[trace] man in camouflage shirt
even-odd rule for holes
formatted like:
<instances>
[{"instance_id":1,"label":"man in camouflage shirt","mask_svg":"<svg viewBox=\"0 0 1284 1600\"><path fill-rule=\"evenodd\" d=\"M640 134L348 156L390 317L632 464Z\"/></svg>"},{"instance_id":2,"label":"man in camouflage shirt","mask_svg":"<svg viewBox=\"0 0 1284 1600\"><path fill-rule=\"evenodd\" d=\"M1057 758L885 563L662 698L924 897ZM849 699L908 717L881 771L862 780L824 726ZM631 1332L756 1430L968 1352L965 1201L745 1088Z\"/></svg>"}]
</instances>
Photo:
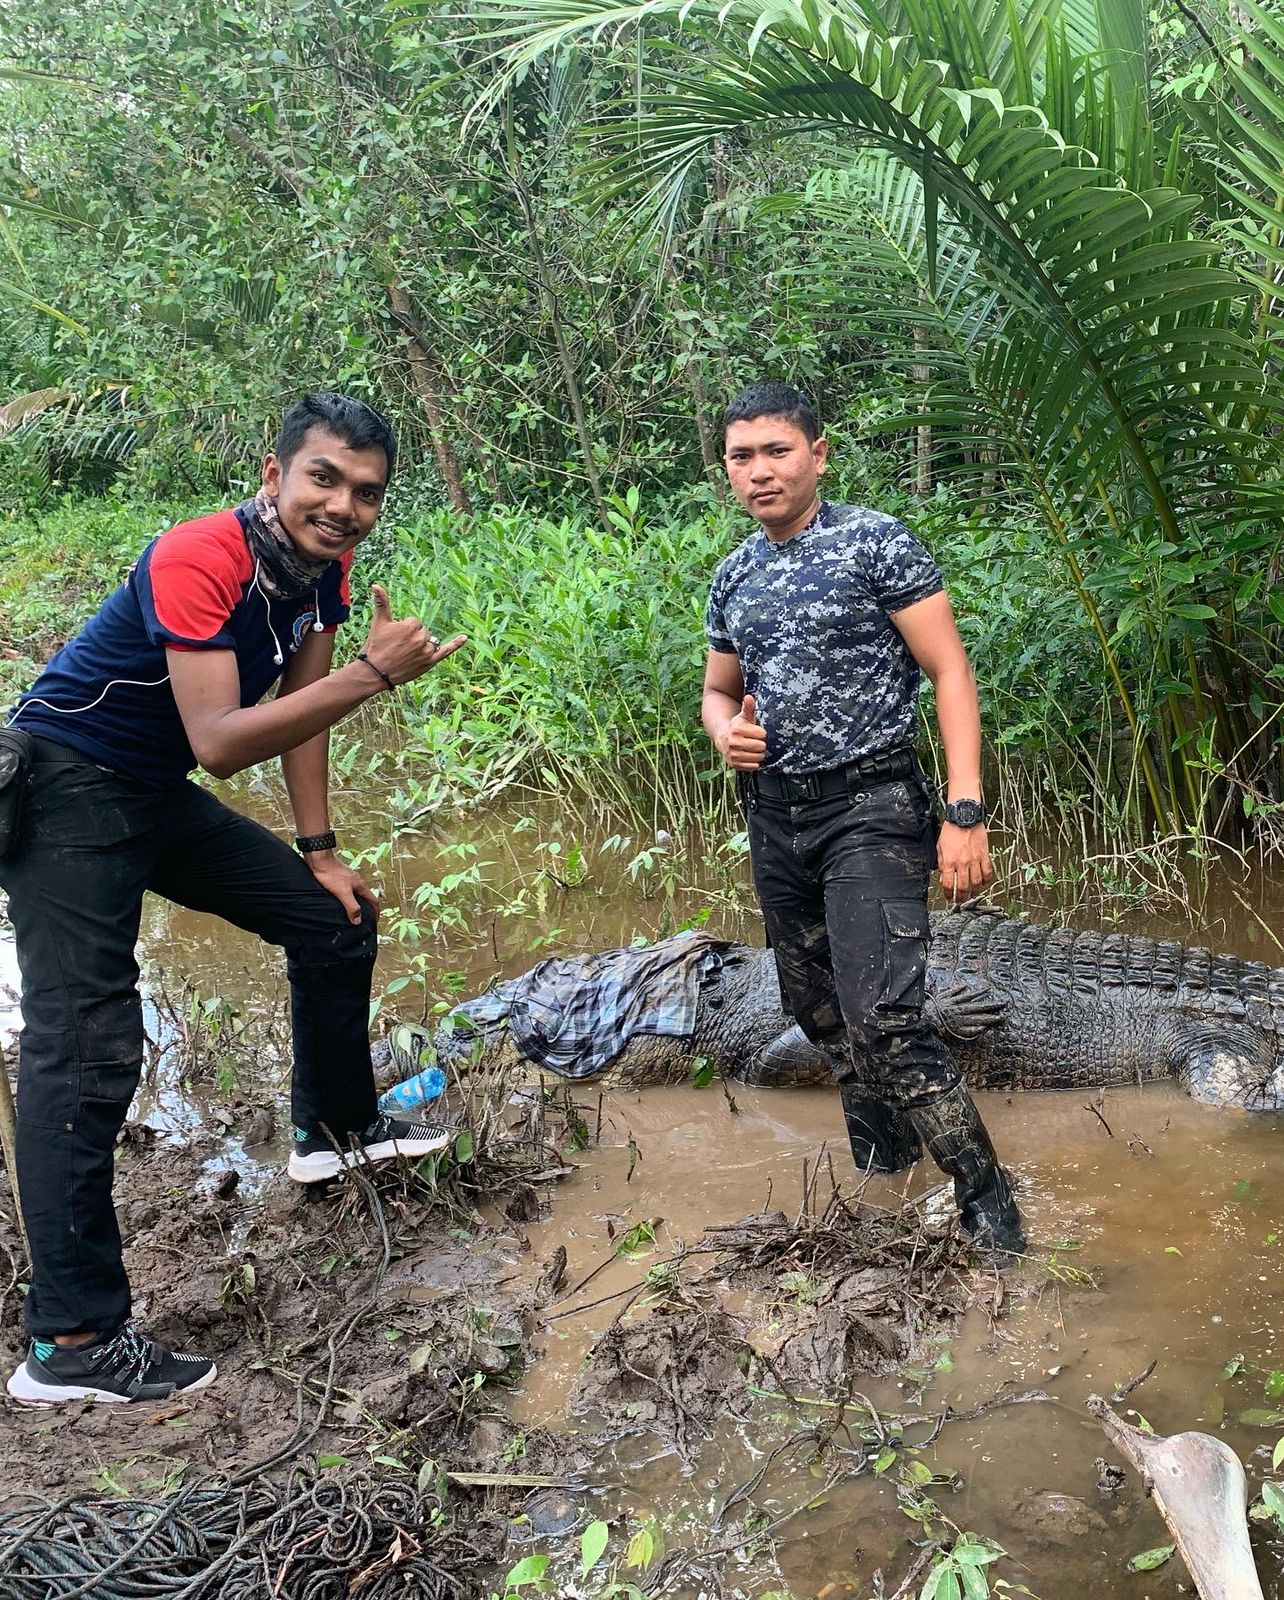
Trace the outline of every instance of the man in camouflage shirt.
<instances>
[{"instance_id":1,"label":"man in camouflage shirt","mask_svg":"<svg viewBox=\"0 0 1284 1600\"><path fill-rule=\"evenodd\" d=\"M938 568L920 542L890 515L817 498L829 451L808 400L795 389L771 381L741 391L724 413L726 468L738 501L760 526L715 572L706 618L709 653L702 704L704 727L741 782L755 884L787 1004L803 1029L834 1061L854 1157L861 1170L901 1171L927 1150L954 1182L962 1225L992 1252L1021 1252L1025 1246L1015 1197L951 1053L922 1019L928 936L927 892L934 860L947 895L962 899L992 877L980 793L980 724L976 688ZM921 671L933 681L948 775L946 818L938 833L931 793L913 748Z\"/></svg>"}]
</instances>

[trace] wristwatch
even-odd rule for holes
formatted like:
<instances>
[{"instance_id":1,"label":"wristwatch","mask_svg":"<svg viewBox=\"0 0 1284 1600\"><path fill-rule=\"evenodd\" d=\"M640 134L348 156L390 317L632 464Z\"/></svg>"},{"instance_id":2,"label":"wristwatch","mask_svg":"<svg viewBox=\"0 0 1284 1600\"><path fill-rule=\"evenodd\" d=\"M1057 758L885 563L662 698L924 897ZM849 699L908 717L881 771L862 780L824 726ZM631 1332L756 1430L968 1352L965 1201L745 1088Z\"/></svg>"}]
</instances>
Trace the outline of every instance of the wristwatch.
<instances>
[{"instance_id":1,"label":"wristwatch","mask_svg":"<svg viewBox=\"0 0 1284 1600\"><path fill-rule=\"evenodd\" d=\"M945 805L944 812L946 820L952 824L966 829L977 826L985 820L986 812L984 804L977 799L965 798Z\"/></svg>"},{"instance_id":2,"label":"wristwatch","mask_svg":"<svg viewBox=\"0 0 1284 1600\"><path fill-rule=\"evenodd\" d=\"M305 836L296 836L295 841L295 848L302 854L333 851L337 848L336 834L332 829L323 833Z\"/></svg>"}]
</instances>

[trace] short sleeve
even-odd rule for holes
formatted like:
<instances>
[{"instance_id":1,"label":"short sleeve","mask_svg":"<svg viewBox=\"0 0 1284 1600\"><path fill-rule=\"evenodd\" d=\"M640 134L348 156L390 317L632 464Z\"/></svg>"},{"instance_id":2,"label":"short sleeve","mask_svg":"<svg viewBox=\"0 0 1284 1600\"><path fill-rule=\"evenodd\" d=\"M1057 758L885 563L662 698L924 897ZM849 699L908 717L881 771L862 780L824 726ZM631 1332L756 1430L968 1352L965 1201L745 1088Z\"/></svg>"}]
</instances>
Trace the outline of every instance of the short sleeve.
<instances>
[{"instance_id":1,"label":"short sleeve","mask_svg":"<svg viewBox=\"0 0 1284 1600\"><path fill-rule=\"evenodd\" d=\"M177 527L159 538L139 563L134 576L149 641L155 645L195 649L232 649L236 643L228 622L241 597L244 575L237 551L224 539L212 537L194 525Z\"/></svg>"},{"instance_id":2,"label":"short sleeve","mask_svg":"<svg viewBox=\"0 0 1284 1600\"><path fill-rule=\"evenodd\" d=\"M875 597L884 610L891 615L944 590L944 582L940 570L926 548L906 526L893 518L886 518L878 540L869 557L869 579Z\"/></svg>"},{"instance_id":3,"label":"short sleeve","mask_svg":"<svg viewBox=\"0 0 1284 1600\"><path fill-rule=\"evenodd\" d=\"M705 613L704 629L709 648L720 653L736 653L736 646L727 629L725 614L725 590L724 567L720 566L715 573Z\"/></svg>"}]
</instances>

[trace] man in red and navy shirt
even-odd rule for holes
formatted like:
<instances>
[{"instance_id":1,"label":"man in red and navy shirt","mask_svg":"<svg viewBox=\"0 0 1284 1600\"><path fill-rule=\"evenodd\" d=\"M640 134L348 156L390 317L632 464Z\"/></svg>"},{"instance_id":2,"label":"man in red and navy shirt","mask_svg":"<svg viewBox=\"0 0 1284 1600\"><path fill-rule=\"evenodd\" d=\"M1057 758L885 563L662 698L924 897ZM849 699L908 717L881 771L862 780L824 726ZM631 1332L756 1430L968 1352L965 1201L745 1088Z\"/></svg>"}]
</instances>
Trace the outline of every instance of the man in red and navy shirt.
<instances>
[{"instance_id":1,"label":"man in red and navy shirt","mask_svg":"<svg viewBox=\"0 0 1284 1600\"><path fill-rule=\"evenodd\" d=\"M337 1175L354 1161L431 1153L451 1142L447 1129L377 1115L367 1033L378 905L359 875L337 855L328 801L328 729L366 700L423 675L465 641L438 642L416 618L394 620L384 589L372 586L373 618L364 649L347 666L333 668L334 630L347 619L349 566L382 507L395 456L394 434L378 412L341 394L307 394L288 411L256 496L241 506L175 526L151 542L116 592L20 698L8 726L29 741L31 773L20 845L0 865L23 980L16 1160L33 1270L24 1313L32 1347L6 1387L19 1401L142 1400L207 1386L216 1375L209 1357L167 1350L135 1328L111 1193L114 1145L142 1069L143 1025L135 951L145 891L218 915L286 950L293 1033L291 1177L307 1184ZM296 824L296 850L189 780L197 765L220 778L279 755Z\"/></svg>"}]
</instances>

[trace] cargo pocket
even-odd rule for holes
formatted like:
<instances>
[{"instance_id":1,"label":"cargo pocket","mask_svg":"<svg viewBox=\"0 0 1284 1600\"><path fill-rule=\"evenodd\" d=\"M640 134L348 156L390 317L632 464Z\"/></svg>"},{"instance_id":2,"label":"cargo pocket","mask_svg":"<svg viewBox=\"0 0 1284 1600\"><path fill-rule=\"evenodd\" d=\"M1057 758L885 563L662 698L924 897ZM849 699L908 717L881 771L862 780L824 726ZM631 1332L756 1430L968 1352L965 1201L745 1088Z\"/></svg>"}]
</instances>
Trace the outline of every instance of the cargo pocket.
<instances>
[{"instance_id":1,"label":"cargo pocket","mask_svg":"<svg viewBox=\"0 0 1284 1600\"><path fill-rule=\"evenodd\" d=\"M883 988L877 1004L880 1012L898 1015L915 1013L921 1010L924 1001L929 925L926 903L916 900L882 901L884 948Z\"/></svg>"}]
</instances>

